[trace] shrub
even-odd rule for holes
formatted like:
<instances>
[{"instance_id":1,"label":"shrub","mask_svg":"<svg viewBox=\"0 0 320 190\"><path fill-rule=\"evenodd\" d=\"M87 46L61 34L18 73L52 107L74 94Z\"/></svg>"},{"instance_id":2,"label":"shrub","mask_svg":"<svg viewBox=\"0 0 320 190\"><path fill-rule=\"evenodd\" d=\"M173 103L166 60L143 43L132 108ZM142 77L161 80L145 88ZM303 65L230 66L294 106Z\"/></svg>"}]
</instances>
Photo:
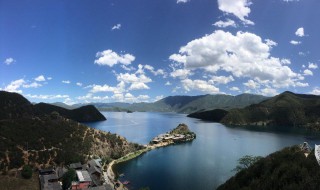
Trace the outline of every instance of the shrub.
<instances>
[{"instance_id":1,"label":"shrub","mask_svg":"<svg viewBox=\"0 0 320 190\"><path fill-rule=\"evenodd\" d=\"M32 172L33 174L32 169L29 165L25 165L22 170L21 174L23 178L28 179L30 179L32 176Z\"/></svg>"}]
</instances>

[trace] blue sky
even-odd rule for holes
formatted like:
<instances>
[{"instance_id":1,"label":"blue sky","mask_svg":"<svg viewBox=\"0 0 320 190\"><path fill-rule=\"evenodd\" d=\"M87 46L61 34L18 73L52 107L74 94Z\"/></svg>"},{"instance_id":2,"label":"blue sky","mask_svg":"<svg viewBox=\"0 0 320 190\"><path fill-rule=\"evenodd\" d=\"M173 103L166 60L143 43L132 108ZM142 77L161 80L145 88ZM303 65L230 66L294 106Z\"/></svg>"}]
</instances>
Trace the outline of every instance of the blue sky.
<instances>
[{"instance_id":1,"label":"blue sky","mask_svg":"<svg viewBox=\"0 0 320 190\"><path fill-rule=\"evenodd\" d=\"M198 0L62 0L0 0L0 89L20 93L33 102L63 102L68 104L90 102L152 102L164 97L174 95L229 94L251 93L272 96L287 90L299 93L320 94L319 68L320 54L320 25L316 22L320 15L318 8L320 4L319 0Z\"/></svg>"}]
</instances>

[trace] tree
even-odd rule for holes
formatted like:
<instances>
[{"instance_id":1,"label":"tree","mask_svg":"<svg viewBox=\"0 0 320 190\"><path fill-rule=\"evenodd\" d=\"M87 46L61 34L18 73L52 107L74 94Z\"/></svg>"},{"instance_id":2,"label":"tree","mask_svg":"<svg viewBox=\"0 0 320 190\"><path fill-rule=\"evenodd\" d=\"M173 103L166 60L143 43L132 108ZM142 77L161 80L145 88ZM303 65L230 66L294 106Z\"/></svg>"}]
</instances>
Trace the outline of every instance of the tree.
<instances>
[{"instance_id":1,"label":"tree","mask_svg":"<svg viewBox=\"0 0 320 190\"><path fill-rule=\"evenodd\" d=\"M74 169L69 169L62 177L62 186L63 190L67 190L71 185L72 181L76 179L76 173Z\"/></svg>"},{"instance_id":2,"label":"tree","mask_svg":"<svg viewBox=\"0 0 320 190\"><path fill-rule=\"evenodd\" d=\"M29 165L25 165L22 170L21 174L23 178L28 179L30 179L32 176L32 169Z\"/></svg>"},{"instance_id":3,"label":"tree","mask_svg":"<svg viewBox=\"0 0 320 190\"><path fill-rule=\"evenodd\" d=\"M263 157L259 156L246 155L244 156L239 159L238 160L238 165L233 170L233 171L240 172L241 170L249 168L250 166L260 160Z\"/></svg>"}]
</instances>

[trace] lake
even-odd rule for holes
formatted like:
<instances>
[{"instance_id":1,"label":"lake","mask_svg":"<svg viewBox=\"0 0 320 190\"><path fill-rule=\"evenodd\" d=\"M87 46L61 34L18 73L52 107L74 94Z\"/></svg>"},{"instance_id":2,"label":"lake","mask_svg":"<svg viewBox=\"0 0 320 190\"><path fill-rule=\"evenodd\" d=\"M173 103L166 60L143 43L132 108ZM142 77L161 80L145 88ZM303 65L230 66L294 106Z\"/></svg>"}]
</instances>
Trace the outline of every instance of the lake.
<instances>
[{"instance_id":1,"label":"lake","mask_svg":"<svg viewBox=\"0 0 320 190\"><path fill-rule=\"evenodd\" d=\"M90 126L101 130L118 134L125 137L129 141L143 144L147 144L153 137L171 130L181 123L187 124L192 131L196 133L197 138L192 142L165 147L153 150L127 162L119 164L115 168L116 172L125 174L124 180L130 180L129 189L138 189L142 187L148 187L152 190L213 190L228 179L235 174L232 170L236 167L238 159L245 155L264 156L288 146L300 144L306 141L314 148L314 144L320 144L320 138L306 133L286 130L276 131L262 131L242 128L228 127L218 123L207 122L192 118L188 118L185 114L137 112L132 113L118 112L102 112L108 120L106 121L91 123L86 124Z\"/></svg>"}]
</instances>

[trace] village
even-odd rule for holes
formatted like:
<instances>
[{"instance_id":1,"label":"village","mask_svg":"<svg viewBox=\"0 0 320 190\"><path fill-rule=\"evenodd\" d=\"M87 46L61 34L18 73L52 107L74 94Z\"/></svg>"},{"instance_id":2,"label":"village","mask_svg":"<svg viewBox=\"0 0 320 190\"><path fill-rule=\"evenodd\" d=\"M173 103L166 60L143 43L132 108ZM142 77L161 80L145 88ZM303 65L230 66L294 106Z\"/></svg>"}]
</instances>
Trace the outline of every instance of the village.
<instances>
[{"instance_id":1,"label":"village","mask_svg":"<svg viewBox=\"0 0 320 190\"><path fill-rule=\"evenodd\" d=\"M41 190L61 190L63 185L62 180L64 174L70 170L74 170L76 174L76 180L72 179L70 190L122 190L129 189L125 186L131 182L127 181L122 182L117 178L113 171L112 167L116 164L122 162L127 161L136 157L144 153L153 149L162 147L167 146L173 144L187 142L194 140L196 137L195 133L190 131L187 125L183 124L179 124L176 128L169 132L159 135L151 140L149 144L145 145L144 149L134 152L132 152L120 158L109 163L107 168L105 171L101 159L92 159L87 162L88 163L82 164L79 162L70 164L68 168L64 167L58 167L50 169L45 169L39 170L39 177Z\"/></svg>"}]
</instances>

